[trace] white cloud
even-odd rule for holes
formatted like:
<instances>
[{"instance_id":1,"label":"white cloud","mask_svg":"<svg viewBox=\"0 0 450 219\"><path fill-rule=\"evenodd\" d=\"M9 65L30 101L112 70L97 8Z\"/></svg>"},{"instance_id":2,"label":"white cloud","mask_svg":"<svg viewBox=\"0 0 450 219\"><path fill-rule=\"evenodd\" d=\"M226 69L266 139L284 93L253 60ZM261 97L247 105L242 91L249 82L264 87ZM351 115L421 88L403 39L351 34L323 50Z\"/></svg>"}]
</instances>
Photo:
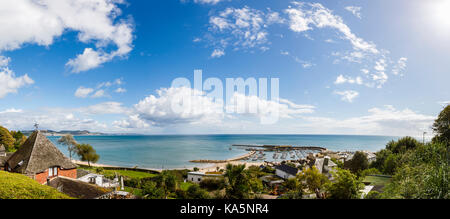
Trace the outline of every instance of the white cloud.
<instances>
[{"instance_id":1,"label":"white cloud","mask_svg":"<svg viewBox=\"0 0 450 219\"><path fill-rule=\"evenodd\" d=\"M336 79L334 83L335 84L345 84L343 83L355 84L362 85L363 83L363 82L362 78L358 76L358 77L354 78L350 77L347 77L343 75L339 75Z\"/></svg>"},{"instance_id":2,"label":"white cloud","mask_svg":"<svg viewBox=\"0 0 450 219\"><path fill-rule=\"evenodd\" d=\"M15 76L15 73L6 67L0 67L0 98L3 98L7 95L11 93L17 93L18 89L24 87L24 86L33 84L34 82L29 76L25 74L25 75L18 77ZM4 62L7 64L7 61Z\"/></svg>"},{"instance_id":3,"label":"white cloud","mask_svg":"<svg viewBox=\"0 0 450 219\"><path fill-rule=\"evenodd\" d=\"M15 113L21 113L24 111L21 109L9 108L11 109L7 109L3 111L0 111L0 114Z\"/></svg>"},{"instance_id":4,"label":"white cloud","mask_svg":"<svg viewBox=\"0 0 450 219\"><path fill-rule=\"evenodd\" d=\"M359 96L359 93L356 91L350 90L346 90L348 91L335 91L334 93L341 96L341 100L345 101L346 102L352 103L355 98Z\"/></svg>"},{"instance_id":5,"label":"white cloud","mask_svg":"<svg viewBox=\"0 0 450 219\"><path fill-rule=\"evenodd\" d=\"M225 55L225 52L223 50L219 49L215 49L211 55L212 58L219 58Z\"/></svg>"},{"instance_id":6,"label":"white cloud","mask_svg":"<svg viewBox=\"0 0 450 219\"><path fill-rule=\"evenodd\" d=\"M184 87L179 88L164 88L156 91L158 96L151 95L147 97L134 106L135 114L139 114L139 118L153 125L159 126L164 125L182 123L216 122L220 120L223 115L222 104L215 102L210 98L204 94L206 93Z\"/></svg>"},{"instance_id":7,"label":"white cloud","mask_svg":"<svg viewBox=\"0 0 450 219\"><path fill-rule=\"evenodd\" d=\"M194 0L195 3L206 4L214 5L220 2L225 1L223 0Z\"/></svg>"},{"instance_id":8,"label":"white cloud","mask_svg":"<svg viewBox=\"0 0 450 219\"><path fill-rule=\"evenodd\" d=\"M212 41L220 41L219 45L224 48L230 43L237 49L246 49L258 47L263 48L268 48L264 46L268 41L267 37L268 33L267 29L268 25L276 23L282 23L283 21L278 12L271 12L267 14L259 10L253 9L246 6L242 8L228 8L216 15L211 16L210 19L211 30L216 31L217 35L223 34L224 35L230 35L233 37L221 36L223 40L212 39Z\"/></svg>"},{"instance_id":9,"label":"white cloud","mask_svg":"<svg viewBox=\"0 0 450 219\"><path fill-rule=\"evenodd\" d=\"M78 88L75 93L75 97L81 98L85 98L95 90L91 88L86 88L81 86L81 87Z\"/></svg>"},{"instance_id":10,"label":"white cloud","mask_svg":"<svg viewBox=\"0 0 450 219\"><path fill-rule=\"evenodd\" d=\"M122 88L118 88L114 91L117 93L125 93L128 91L126 89Z\"/></svg>"},{"instance_id":11,"label":"white cloud","mask_svg":"<svg viewBox=\"0 0 450 219\"><path fill-rule=\"evenodd\" d=\"M7 67L9 63L11 60L9 57L5 57L0 55L0 68Z\"/></svg>"},{"instance_id":12,"label":"white cloud","mask_svg":"<svg viewBox=\"0 0 450 219\"><path fill-rule=\"evenodd\" d=\"M105 92L106 91L101 89L99 90L98 90L90 97L95 98L100 98L105 97L107 96Z\"/></svg>"},{"instance_id":13,"label":"white cloud","mask_svg":"<svg viewBox=\"0 0 450 219\"><path fill-rule=\"evenodd\" d=\"M125 2L122 0L41 0L37 1L21 0L14 1L0 1L0 20L3 21L0 27L0 51L9 51L19 49L23 45L28 43L43 46L49 46L54 43L55 38L59 37L67 31L77 31L79 40L84 43L95 43L96 49L90 48L86 48L83 53L68 61L67 66L71 68L72 72L76 73L94 68L117 57L124 57L132 50L133 30L130 19L124 20L119 20L115 19L122 13L117 5ZM117 49L107 52L110 45L114 45Z\"/></svg>"},{"instance_id":14,"label":"white cloud","mask_svg":"<svg viewBox=\"0 0 450 219\"><path fill-rule=\"evenodd\" d=\"M315 27L320 28L333 28L339 31L343 36L346 39L351 43L355 50L367 52L375 54L379 53L376 47L376 45L370 42L367 42L361 38L357 37L351 30L343 21L341 17L333 14L332 11L317 3L312 4L310 3L293 2L294 7L288 6L290 7L284 11L289 15L289 21L290 29L295 32L302 32L306 31L311 30Z\"/></svg>"},{"instance_id":15,"label":"white cloud","mask_svg":"<svg viewBox=\"0 0 450 219\"><path fill-rule=\"evenodd\" d=\"M346 9L346 10L350 12L355 16L360 19L361 19L361 7L353 6L348 6L344 8Z\"/></svg>"},{"instance_id":16,"label":"white cloud","mask_svg":"<svg viewBox=\"0 0 450 219\"><path fill-rule=\"evenodd\" d=\"M96 115L115 114L125 114L129 112L129 109L123 106L123 104L118 102L103 102L105 103L101 103L94 105L77 109L74 111L77 111L84 114Z\"/></svg>"},{"instance_id":17,"label":"white cloud","mask_svg":"<svg viewBox=\"0 0 450 219\"><path fill-rule=\"evenodd\" d=\"M407 65L407 60L409 60L405 57L403 57L399 59L393 69L392 72L394 75L398 75L402 76L403 75L403 71L406 69Z\"/></svg>"},{"instance_id":18,"label":"white cloud","mask_svg":"<svg viewBox=\"0 0 450 219\"><path fill-rule=\"evenodd\" d=\"M344 119L340 119L323 117L302 117L306 122L300 125L309 130L316 130L317 133L356 134L383 135L398 136L412 135L413 136L421 135L423 131L431 132L430 128L435 118L435 117L418 113L409 109L399 110L389 105L387 105L381 108L372 108L368 110L369 115Z\"/></svg>"}]
</instances>

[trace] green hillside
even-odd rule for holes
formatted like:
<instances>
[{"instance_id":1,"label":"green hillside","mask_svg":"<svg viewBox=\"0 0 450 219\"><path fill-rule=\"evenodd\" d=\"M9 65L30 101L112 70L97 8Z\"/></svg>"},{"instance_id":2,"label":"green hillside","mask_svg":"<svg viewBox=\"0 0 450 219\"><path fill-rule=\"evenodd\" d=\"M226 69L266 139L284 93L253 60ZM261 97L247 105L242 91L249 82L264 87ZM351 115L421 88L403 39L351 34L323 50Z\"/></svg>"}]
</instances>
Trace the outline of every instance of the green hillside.
<instances>
[{"instance_id":1,"label":"green hillside","mask_svg":"<svg viewBox=\"0 0 450 219\"><path fill-rule=\"evenodd\" d=\"M11 173L0 171L0 199L70 199L71 197L59 192L55 189L48 186L42 185L30 178L24 175Z\"/></svg>"}]
</instances>

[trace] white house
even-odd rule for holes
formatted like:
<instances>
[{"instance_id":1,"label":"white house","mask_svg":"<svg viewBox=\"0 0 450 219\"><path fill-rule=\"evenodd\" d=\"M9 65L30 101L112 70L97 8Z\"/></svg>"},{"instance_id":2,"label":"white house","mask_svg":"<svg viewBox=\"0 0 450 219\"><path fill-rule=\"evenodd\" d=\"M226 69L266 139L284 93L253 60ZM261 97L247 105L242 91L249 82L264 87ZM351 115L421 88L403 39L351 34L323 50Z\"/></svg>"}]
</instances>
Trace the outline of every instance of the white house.
<instances>
[{"instance_id":1,"label":"white house","mask_svg":"<svg viewBox=\"0 0 450 219\"><path fill-rule=\"evenodd\" d=\"M297 168L282 164L283 165L276 166L275 169L276 170L275 173L278 177L285 179L295 178L299 170Z\"/></svg>"},{"instance_id":2,"label":"white house","mask_svg":"<svg viewBox=\"0 0 450 219\"><path fill-rule=\"evenodd\" d=\"M187 176L187 181L193 182L195 183L199 183L206 178L217 178L223 176L223 174L213 173L194 172L189 172Z\"/></svg>"},{"instance_id":3,"label":"white house","mask_svg":"<svg viewBox=\"0 0 450 219\"><path fill-rule=\"evenodd\" d=\"M87 183L94 184L98 185L98 186L106 188L110 188L119 187L120 185L119 181L117 180L111 180L107 178L106 178L102 175L98 174L90 173L88 174L83 176L77 179L79 180Z\"/></svg>"}]
</instances>

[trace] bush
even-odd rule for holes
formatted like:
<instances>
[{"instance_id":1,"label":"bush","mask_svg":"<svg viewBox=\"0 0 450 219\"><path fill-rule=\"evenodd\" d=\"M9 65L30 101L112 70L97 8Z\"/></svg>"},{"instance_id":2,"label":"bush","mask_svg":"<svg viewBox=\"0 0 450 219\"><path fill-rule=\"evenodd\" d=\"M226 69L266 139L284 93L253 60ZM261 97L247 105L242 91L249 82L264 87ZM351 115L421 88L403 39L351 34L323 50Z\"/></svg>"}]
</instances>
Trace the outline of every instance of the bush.
<instances>
[{"instance_id":1,"label":"bush","mask_svg":"<svg viewBox=\"0 0 450 219\"><path fill-rule=\"evenodd\" d=\"M365 153L358 151L354 154L354 155L352 159L344 163L345 168L350 170L351 172L355 174L360 175L360 172L368 168L369 164L368 163L367 155Z\"/></svg>"},{"instance_id":2,"label":"bush","mask_svg":"<svg viewBox=\"0 0 450 219\"><path fill-rule=\"evenodd\" d=\"M368 199L380 199L380 193L376 191L371 191L363 198Z\"/></svg>"},{"instance_id":3,"label":"bush","mask_svg":"<svg viewBox=\"0 0 450 219\"><path fill-rule=\"evenodd\" d=\"M186 192L188 199L208 199L209 197L209 195L207 191L199 187L201 186L198 186L200 185L194 184L190 186Z\"/></svg>"},{"instance_id":4,"label":"bush","mask_svg":"<svg viewBox=\"0 0 450 219\"><path fill-rule=\"evenodd\" d=\"M209 191L217 190L221 190L221 189L225 188L225 180L223 179L216 179L210 178L212 179L207 178L205 179L203 179L200 183L200 187Z\"/></svg>"}]
</instances>

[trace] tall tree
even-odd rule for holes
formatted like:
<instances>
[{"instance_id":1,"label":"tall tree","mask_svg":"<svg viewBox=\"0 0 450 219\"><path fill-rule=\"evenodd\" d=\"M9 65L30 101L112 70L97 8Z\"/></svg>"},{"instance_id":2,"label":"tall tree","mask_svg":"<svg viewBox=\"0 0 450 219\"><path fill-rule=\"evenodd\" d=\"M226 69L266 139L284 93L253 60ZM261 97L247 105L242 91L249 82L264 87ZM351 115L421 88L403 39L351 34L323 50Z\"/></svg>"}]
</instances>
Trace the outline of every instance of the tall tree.
<instances>
[{"instance_id":1,"label":"tall tree","mask_svg":"<svg viewBox=\"0 0 450 219\"><path fill-rule=\"evenodd\" d=\"M58 143L63 145L66 146L69 153L70 159L72 159L72 153L76 152L78 143L76 141L72 135L71 134L67 134L67 135L61 137L58 141Z\"/></svg>"},{"instance_id":2,"label":"tall tree","mask_svg":"<svg viewBox=\"0 0 450 219\"><path fill-rule=\"evenodd\" d=\"M440 113L438 117L435 121L433 125L433 130L436 134L437 135L433 138L433 142L443 142L447 144L447 146L450 142L450 105L447 105Z\"/></svg>"},{"instance_id":3,"label":"tall tree","mask_svg":"<svg viewBox=\"0 0 450 219\"><path fill-rule=\"evenodd\" d=\"M356 175L352 174L349 170L338 169L333 175L334 175L335 181L332 183L328 184L328 190L329 194L328 198L335 199L359 199L361 194L360 191L363 187L363 184L357 179Z\"/></svg>"},{"instance_id":4,"label":"tall tree","mask_svg":"<svg viewBox=\"0 0 450 219\"><path fill-rule=\"evenodd\" d=\"M224 175L227 183L226 190L226 196L231 199L244 199L249 197L249 193L251 192L250 178L249 176L245 170L245 165L235 165L229 164L226 166L226 170Z\"/></svg>"},{"instance_id":5,"label":"tall tree","mask_svg":"<svg viewBox=\"0 0 450 219\"><path fill-rule=\"evenodd\" d=\"M178 186L177 178L172 172L168 171L164 171L156 177L156 180L158 187L163 189L165 198L167 199L171 192L175 192Z\"/></svg>"},{"instance_id":6,"label":"tall tree","mask_svg":"<svg viewBox=\"0 0 450 219\"><path fill-rule=\"evenodd\" d=\"M316 194L317 198L322 198L322 194L321 192L328 181L328 178L317 170L315 166L311 167L313 168L306 168L297 176L299 180L299 181L307 183L306 184L306 185L310 192L314 192Z\"/></svg>"},{"instance_id":7,"label":"tall tree","mask_svg":"<svg viewBox=\"0 0 450 219\"><path fill-rule=\"evenodd\" d=\"M344 163L344 167L347 169L349 169L352 173L360 175L359 174L360 172L368 168L369 164L368 161L367 156L364 152L358 151L352 156L354 157L350 160Z\"/></svg>"},{"instance_id":8,"label":"tall tree","mask_svg":"<svg viewBox=\"0 0 450 219\"><path fill-rule=\"evenodd\" d=\"M14 151L14 146L15 140L12 136L10 132L5 128L1 126L0 127L0 145L4 145L7 151Z\"/></svg>"},{"instance_id":9,"label":"tall tree","mask_svg":"<svg viewBox=\"0 0 450 219\"><path fill-rule=\"evenodd\" d=\"M87 144L79 144L81 145L77 145L77 153L81 160L83 161L87 161L89 166L90 166L91 161L93 163L95 163L99 160L100 156L97 154L95 150L91 145Z\"/></svg>"}]
</instances>

